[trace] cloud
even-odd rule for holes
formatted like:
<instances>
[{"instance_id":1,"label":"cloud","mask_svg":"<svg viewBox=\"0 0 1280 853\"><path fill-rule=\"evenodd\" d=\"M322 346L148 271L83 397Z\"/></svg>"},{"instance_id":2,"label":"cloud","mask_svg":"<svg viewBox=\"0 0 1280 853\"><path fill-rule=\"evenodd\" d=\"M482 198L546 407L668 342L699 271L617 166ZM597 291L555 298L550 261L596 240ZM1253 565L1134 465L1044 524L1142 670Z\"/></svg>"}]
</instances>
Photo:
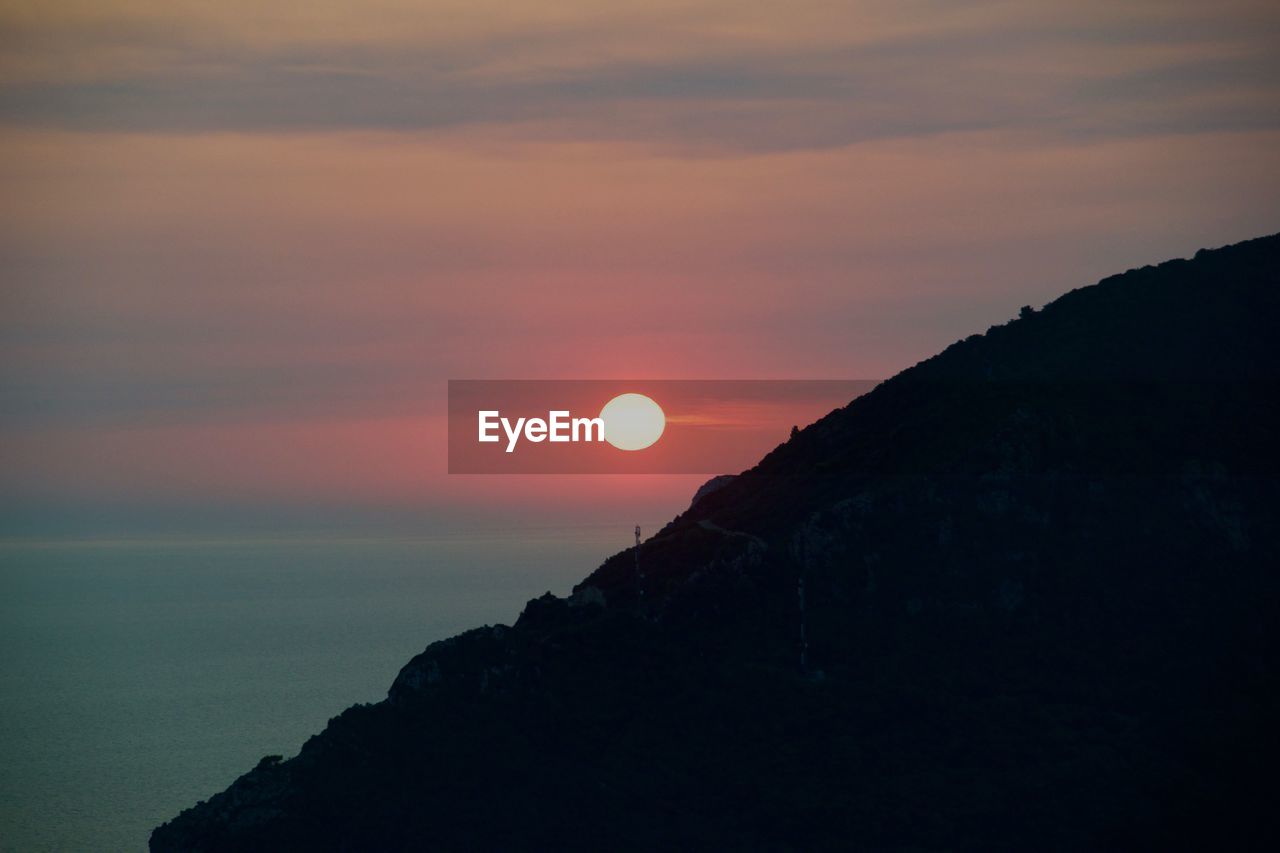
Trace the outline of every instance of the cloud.
<instances>
[{"instance_id":1,"label":"cloud","mask_svg":"<svg viewBox=\"0 0 1280 853\"><path fill-rule=\"evenodd\" d=\"M991 128L1116 135L1275 127L1279 121L1280 65L1275 49L1280 14L1264 5L1196 11L1195 4L1140 5L1117 10L1091 4L1052 4L1035 14L1000 4L978 4L965 18L927 4L903 4L893 13L880 4L856 4L846 16L827 10L794 16L708 7L651 10L621 7L612 15L573 13L526 21L496 11L460 26L425 6L416 15L396 4L401 32L336 17L318 29L302 27L292 39L276 29L258 31L232 18L211 23L200 18L32 19L10 26L4 40L11 56L0 93L0 111L10 126L167 133L383 130L412 132L474 126L536 126L540 132L575 139L623 139L685 148L770 151L846 145L868 140ZM773 22L778 32L759 26L725 27L723 21Z\"/></svg>"}]
</instances>

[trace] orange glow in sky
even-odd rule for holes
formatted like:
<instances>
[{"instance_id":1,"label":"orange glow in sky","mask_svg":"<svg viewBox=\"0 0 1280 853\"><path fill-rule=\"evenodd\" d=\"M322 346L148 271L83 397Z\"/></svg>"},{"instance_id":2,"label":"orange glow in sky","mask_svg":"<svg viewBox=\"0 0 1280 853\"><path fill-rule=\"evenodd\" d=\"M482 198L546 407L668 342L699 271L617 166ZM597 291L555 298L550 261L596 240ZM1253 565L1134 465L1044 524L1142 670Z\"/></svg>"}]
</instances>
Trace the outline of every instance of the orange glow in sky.
<instances>
[{"instance_id":1,"label":"orange glow in sky","mask_svg":"<svg viewBox=\"0 0 1280 853\"><path fill-rule=\"evenodd\" d=\"M1280 6L1258 2L843 3L577 2L179 3L148 1L1 3L0 63L0 506L16 532L67 515L108 518L113 507L178 508L174 526L199 526L211 511L259 518L267 506L296 515L392 512L422 518L669 516L685 506L700 478L552 478L541 485L450 477L443 466L446 381L453 378L881 379L962 338L1116 271L1275 231L1280 142Z\"/></svg>"}]
</instances>

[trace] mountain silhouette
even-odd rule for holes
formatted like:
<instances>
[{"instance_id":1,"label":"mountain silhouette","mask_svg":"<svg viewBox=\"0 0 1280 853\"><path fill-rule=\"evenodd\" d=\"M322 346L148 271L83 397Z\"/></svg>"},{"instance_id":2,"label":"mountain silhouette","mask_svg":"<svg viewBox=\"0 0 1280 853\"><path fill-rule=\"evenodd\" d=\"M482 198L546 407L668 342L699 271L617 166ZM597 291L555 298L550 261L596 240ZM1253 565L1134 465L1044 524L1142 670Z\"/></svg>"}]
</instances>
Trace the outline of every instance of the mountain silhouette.
<instances>
[{"instance_id":1,"label":"mountain silhouette","mask_svg":"<svg viewBox=\"0 0 1280 853\"><path fill-rule=\"evenodd\" d=\"M270 756L223 791L153 831L151 850L989 850L1280 849L1273 813L1278 744L1277 638L1280 634L1280 234L1117 275L953 345L797 433L742 475L720 481L641 547L642 590L632 548L608 559L567 597L531 600L515 625L480 628L432 645L402 668L385 701L346 709L289 761Z\"/></svg>"}]
</instances>

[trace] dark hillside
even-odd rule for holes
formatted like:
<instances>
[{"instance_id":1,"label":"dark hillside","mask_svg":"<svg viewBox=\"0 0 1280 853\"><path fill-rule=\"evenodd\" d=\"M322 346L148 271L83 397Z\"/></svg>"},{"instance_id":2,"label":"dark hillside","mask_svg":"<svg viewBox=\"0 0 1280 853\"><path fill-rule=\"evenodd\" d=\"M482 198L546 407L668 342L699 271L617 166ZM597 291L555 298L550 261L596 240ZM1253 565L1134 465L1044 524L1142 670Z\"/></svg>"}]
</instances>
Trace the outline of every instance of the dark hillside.
<instances>
[{"instance_id":1,"label":"dark hillside","mask_svg":"<svg viewBox=\"0 0 1280 853\"><path fill-rule=\"evenodd\" d=\"M481 628L431 646L403 668L384 703L347 709L288 762L267 762L154 832L153 851L318 849L563 850L639 849L890 850L1274 849L1280 841L1271 803L1280 751L1277 679L1280 591L1280 235L1114 276L952 346L800 432L742 475L707 493L640 548L647 584L640 596L631 550L610 558L566 599L535 599L512 627ZM804 583L805 667L801 667L799 584Z\"/></svg>"}]
</instances>

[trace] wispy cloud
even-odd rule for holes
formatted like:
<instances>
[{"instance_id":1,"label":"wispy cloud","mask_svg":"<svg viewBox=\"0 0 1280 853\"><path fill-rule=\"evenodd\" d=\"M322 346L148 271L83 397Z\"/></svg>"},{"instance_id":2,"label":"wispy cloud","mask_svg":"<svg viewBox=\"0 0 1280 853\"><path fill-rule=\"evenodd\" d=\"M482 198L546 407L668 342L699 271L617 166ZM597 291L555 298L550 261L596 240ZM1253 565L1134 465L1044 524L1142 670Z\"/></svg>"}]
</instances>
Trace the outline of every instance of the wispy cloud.
<instances>
[{"instance_id":1,"label":"wispy cloud","mask_svg":"<svg viewBox=\"0 0 1280 853\"><path fill-rule=\"evenodd\" d=\"M250 132L365 130L420 131L474 125L535 125L564 138L627 139L652 143L762 151L845 145L872 139L1000 127L1086 135L1194 132L1277 126L1278 119L1280 13L1270 4L1046 4L1030 10L1004 4L977 4L963 16L934 4L870 4L839 10L819 7L794 16L702 6L648 10L620 7L612 15L565 12L532 21L494 11L485 26L450 20L446 9L395 7L402 28L370 26L368 9L327 16L324 24L286 38L274 28L258 29L255 15L208 19L169 11L157 20L138 15L27 15L5 27L6 60L0 107L7 124L95 131ZM724 21L758 23L735 30ZM766 20L777 23L776 33L757 24Z\"/></svg>"}]
</instances>

